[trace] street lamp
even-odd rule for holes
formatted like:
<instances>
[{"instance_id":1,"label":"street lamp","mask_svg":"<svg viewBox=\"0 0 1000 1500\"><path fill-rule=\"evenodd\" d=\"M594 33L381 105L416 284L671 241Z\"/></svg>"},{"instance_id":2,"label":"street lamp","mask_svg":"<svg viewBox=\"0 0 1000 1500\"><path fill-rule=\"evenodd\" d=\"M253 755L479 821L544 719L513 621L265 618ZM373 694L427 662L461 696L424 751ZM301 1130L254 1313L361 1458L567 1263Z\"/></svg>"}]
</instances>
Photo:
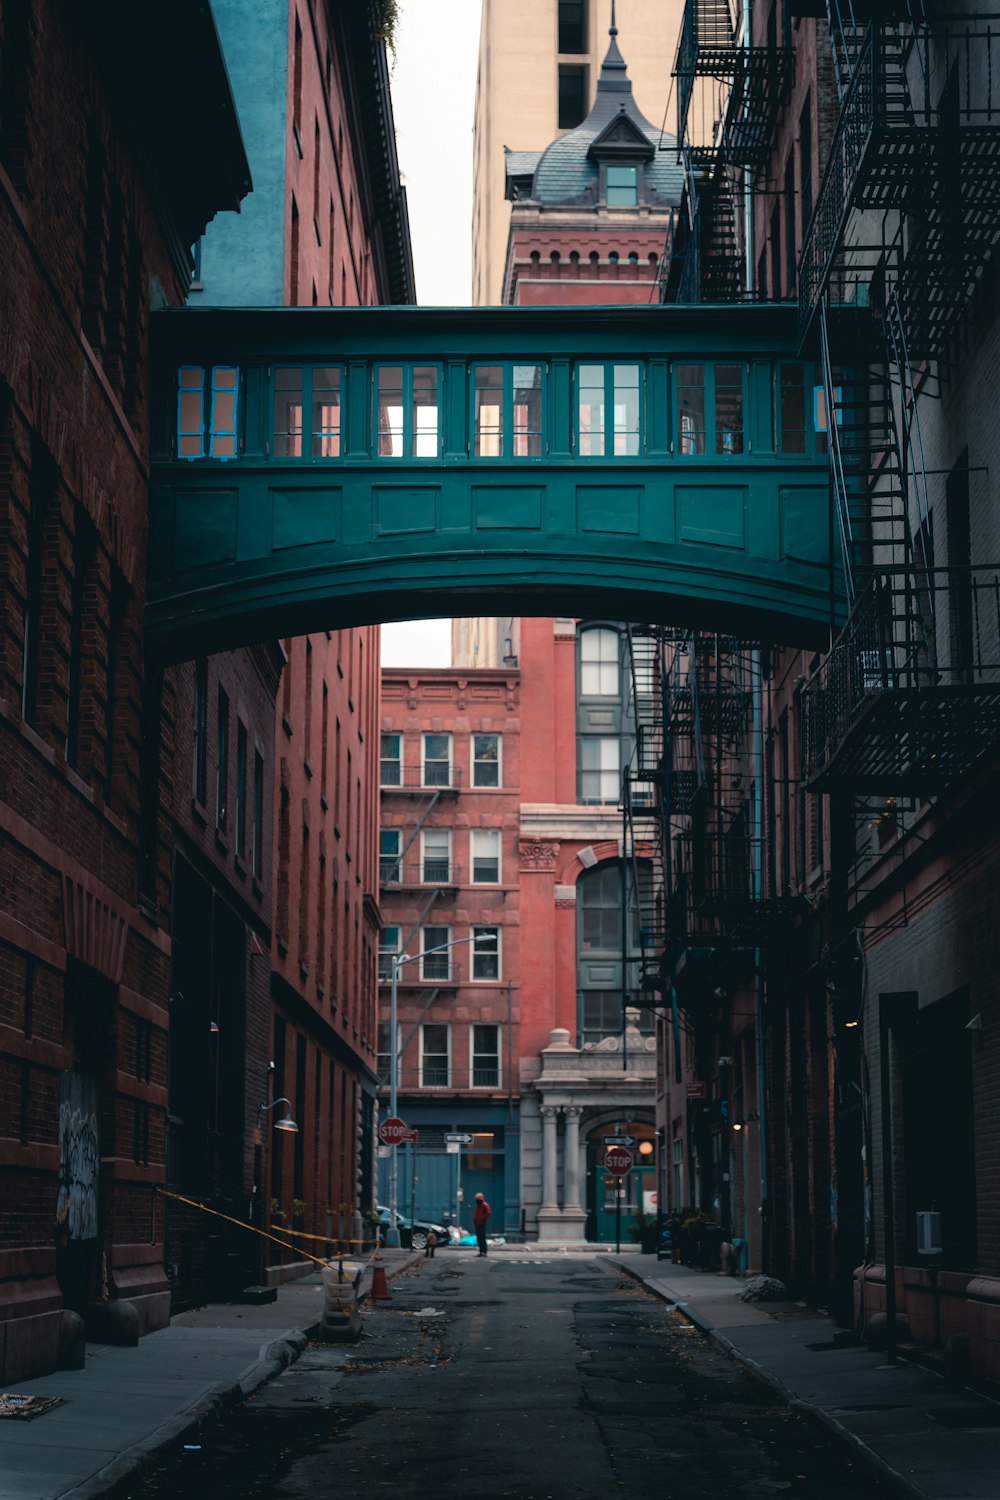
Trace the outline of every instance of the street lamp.
<instances>
[{"instance_id":1,"label":"street lamp","mask_svg":"<svg viewBox=\"0 0 1000 1500\"><path fill-rule=\"evenodd\" d=\"M456 939L409 956L406 952L391 955L390 1021L389 1032L390 1056L390 1096L389 1109L390 1117L397 1116L398 1078L398 1064L399 1058L397 1038L398 986L399 972L406 965L432 954L445 951L454 947L479 942L486 935L477 933L469 937ZM386 1248L396 1248L399 1244L399 1233L396 1217L398 1190L398 1147L393 1144L390 1148L389 1193L389 1222L385 1238Z\"/></svg>"},{"instance_id":2,"label":"street lamp","mask_svg":"<svg viewBox=\"0 0 1000 1500\"><path fill-rule=\"evenodd\" d=\"M297 1133L299 1129L297 1122L291 1116L291 1104L288 1098L283 1097L273 1101L269 1104L261 1103L258 1112L258 1124L262 1116L280 1104L284 1104L287 1108L284 1116L274 1122L274 1129L293 1133Z\"/></svg>"}]
</instances>

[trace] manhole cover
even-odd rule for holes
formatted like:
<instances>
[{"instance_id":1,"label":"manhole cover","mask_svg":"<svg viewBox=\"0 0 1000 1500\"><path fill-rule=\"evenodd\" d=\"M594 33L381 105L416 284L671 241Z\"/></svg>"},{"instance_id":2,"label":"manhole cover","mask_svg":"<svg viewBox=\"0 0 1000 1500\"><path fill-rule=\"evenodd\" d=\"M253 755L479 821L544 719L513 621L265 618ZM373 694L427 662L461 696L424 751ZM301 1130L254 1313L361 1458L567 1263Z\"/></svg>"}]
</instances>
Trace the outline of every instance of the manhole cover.
<instances>
[{"instance_id":1,"label":"manhole cover","mask_svg":"<svg viewBox=\"0 0 1000 1500\"><path fill-rule=\"evenodd\" d=\"M57 1396L37 1396L18 1393L0 1393L0 1418L29 1421L46 1413L64 1403L64 1398Z\"/></svg>"}]
</instances>

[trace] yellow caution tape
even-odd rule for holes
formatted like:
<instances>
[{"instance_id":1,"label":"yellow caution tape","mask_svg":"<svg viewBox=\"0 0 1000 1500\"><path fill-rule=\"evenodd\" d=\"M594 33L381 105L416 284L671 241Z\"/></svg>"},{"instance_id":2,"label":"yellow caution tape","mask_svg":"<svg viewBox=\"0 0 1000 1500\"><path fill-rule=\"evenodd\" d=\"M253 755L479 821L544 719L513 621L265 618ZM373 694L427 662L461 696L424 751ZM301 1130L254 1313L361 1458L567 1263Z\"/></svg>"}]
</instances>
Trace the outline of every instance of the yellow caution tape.
<instances>
[{"instance_id":1,"label":"yellow caution tape","mask_svg":"<svg viewBox=\"0 0 1000 1500\"><path fill-rule=\"evenodd\" d=\"M298 1245L291 1244L275 1235L180 1194L173 1192L161 1187L157 1190L165 1197L180 1202L235 1225L286 1248L297 1252L321 1266L327 1266L330 1262L328 1257L318 1257ZM308 1238L321 1240L325 1237L312 1235ZM344 1243L367 1243L363 1241L348 1241ZM286 1231L290 1233L301 1233L294 1231Z\"/></svg>"}]
</instances>

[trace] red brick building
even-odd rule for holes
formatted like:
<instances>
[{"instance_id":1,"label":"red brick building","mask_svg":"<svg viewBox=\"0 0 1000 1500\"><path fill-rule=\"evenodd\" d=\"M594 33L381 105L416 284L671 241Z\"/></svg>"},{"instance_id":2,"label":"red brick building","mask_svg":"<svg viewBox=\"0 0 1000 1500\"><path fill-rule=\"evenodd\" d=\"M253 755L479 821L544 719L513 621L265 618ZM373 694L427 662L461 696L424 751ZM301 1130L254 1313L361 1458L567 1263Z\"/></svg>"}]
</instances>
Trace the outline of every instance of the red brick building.
<instances>
[{"instance_id":1,"label":"red brick building","mask_svg":"<svg viewBox=\"0 0 1000 1500\"><path fill-rule=\"evenodd\" d=\"M152 299L183 302L190 277L189 247L217 209L235 209L250 183L211 14L195 4L149 5L80 27L65 7L41 0L3 7L0 63L0 503L0 1371L6 1383L51 1369L81 1316L95 1335L128 1341L169 1316L162 1199L167 1121L167 1042L170 951L168 829L171 743L165 734L162 775L154 736L139 748L156 713L143 693L147 433L147 311ZM184 113L175 110L174 80L183 73L191 93Z\"/></svg>"},{"instance_id":2,"label":"red brick building","mask_svg":"<svg viewBox=\"0 0 1000 1500\"><path fill-rule=\"evenodd\" d=\"M248 1054L248 1092L258 1104L287 1098L299 1130L275 1130L283 1105L255 1118L258 1158L252 1185L275 1227L345 1239L361 1234L361 1211L373 1202L377 954L380 925L377 892L379 629L368 627L288 639L273 732L273 843L274 893L270 1023L262 1090L258 1060ZM240 216L218 218L201 243L192 305L353 305L415 301L405 196L396 161L388 72L378 6L368 2L353 7L274 0L257 8L250 26L241 0L218 0L215 9L255 182L255 193ZM307 466L311 455L302 451L303 407L316 396L317 371L285 370L280 409L274 413L275 438ZM271 1245L268 1260L294 1262L296 1257ZM339 392L327 393L330 412L338 410Z\"/></svg>"},{"instance_id":3,"label":"red brick building","mask_svg":"<svg viewBox=\"0 0 1000 1500\"><path fill-rule=\"evenodd\" d=\"M392 956L408 955L414 960L398 966L397 1078L399 1114L420 1133L417 1145L400 1152L396 1206L439 1222L448 1214L468 1223L474 1192L483 1191L493 1208L493 1230L515 1232L520 1229L518 1061L522 1046L519 803L523 766L520 741L520 677L515 665L486 671L382 670L380 885L383 922L380 970L380 1082L389 1084ZM459 1154L447 1153L444 1138L448 1133L471 1135L471 1143ZM388 1203L388 1162L382 1162L380 1202Z\"/></svg>"}]
</instances>

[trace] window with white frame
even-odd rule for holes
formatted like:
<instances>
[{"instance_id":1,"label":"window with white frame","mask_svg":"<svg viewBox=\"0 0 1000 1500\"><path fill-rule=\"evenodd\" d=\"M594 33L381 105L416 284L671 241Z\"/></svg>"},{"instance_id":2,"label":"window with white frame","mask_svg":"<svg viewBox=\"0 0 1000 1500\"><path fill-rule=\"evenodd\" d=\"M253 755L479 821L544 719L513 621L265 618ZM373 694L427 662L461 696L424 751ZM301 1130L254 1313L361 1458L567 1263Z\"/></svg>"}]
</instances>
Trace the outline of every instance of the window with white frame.
<instances>
[{"instance_id":1,"label":"window with white frame","mask_svg":"<svg viewBox=\"0 0 1000 1500\"><path fill-rule=\"evenodd\" d=\"M423 1023L420 1029L420 1085L425 1088L448 1087L450 1082L450 1026L446 1023Z\"/></svg>"},{"instance_id":2,"label":"window with white frame","mask_svg":"<svg viewBox=\"0 0 1000 1500\"><path fill-rule=\"evenodd\" d=\"M582 803L605 804L618 804L621 788L621 742L618 736L602 736L582 735L579 741L579 799Z\"/></svg>"},{"instance_id":3,"label":"window with white frame","mask_svg":"<svg viewBox=\"0 0 1000 1500\"><path fill-rule=\"evenodd\" d=\"M385 787L402 785L402 735L398 733L381 733L380 784Z\"/></svg>"},{"instance_id":4,"label":"window with white frame","mask_svg":"<svg viewBox=\"0 0 1000 1500\"><path fill-rule=\"evenodd\" d=\"M472 929L473 940L472 947L472 978L478 980L499 980L501 976L500 947L500 929L495 926L477 926Z\"/></svg>"},{"instance_id":5,"label":"window with white frame","mask_svg":"<svg viewBox=\"0 0 1000 1500\"><path fill-rule=\"evenodd\" d=\"M472 784L477 787L499 787L501 783L501 736L495 733L477 733L472 736Z\"/></svg>"},{"instance_id":6,"label":"window with white frame","mask_svg":"<svg viewBox=\"0 0 1000 1500\"><path fill-rule=\"evenodd\" d=\"M446 926L423 926L420 967L422 980L446 981L450 978L452 949L447 946L451 941L451 929Z\"/></svg>"},{"instance_id":7,"label":"window with white frame","mask_svg":"<svg viewBox=\"0 0 1000 1500\"><path fill-rule=\"evenodd\" d=\"M400 859L401 847L401 829L381 829L380 834L380 854L379 875L381 884L397 884L401 877Z\"/></svg>"},{"instance_id":8,"label":"window with white frame","mask_svg":"<svg viewBox=\"0 0 1000 1500\"><path fill-rule=\"evenodd\" d=\"M392 958L401 952L401 941L400 930L399 926L386 926L382 931L379 942L378 965L379 981L389 982L392 976Z\"/></svg>"},{"instance_id":9,"label":"window with white frame","mask_svg":"<svg viewBox=\"0 0 1000 1500\"><path fill-rule=\"evenodd\" d=\"M587 628L580 635L580 692L583 697L608 697L618 699L620 695L620 638L617 631L602 627Z\"/></svg>"},{"instance_id":10,"label":"window with white frame","mask_svg":"<svg viewBox=\"0 0 1000 1500\"><path fill-rule=\"evenodd\" d=\"M470 832L472 866L471 877L472 883L483 884L498 884L500 880L501 838L500 829L475 829Z\"/></svg>"},{"instance_id":11,"label":"window with white frame","mask_svg":"<svg viewBox=\"0 0 1000 1500\"><path fill-rule=\"evenodd\" d=\"M423 883L430 884L448 883L451 877L451 834L449 829L430 828L424 830L421 836L422 850L421 878Z\"/></svg>"},{"instance_id":12,"label":"window with white frame","mask_svg":"<svg viewBox=\"0 0 1000 1500\"><path fill-rule=\"evenodd\" d=\"M470 1029L472 1087L495 1088L500 1087L501 1077L500 1054L501 1037L499 1025L491 1023L474 1023Z\"/></svg>"},{"instance_id":13,"label":"window with white frame","mask_svg":"<svg viewBox=\"0 0 1000 1500\"><path fill-rule=\"evenodd\" d=\"M446 733L424 733L423 738L423 786L443 786L447 787L451 785L451 735Z\"/></svg>"}]
</instances>

